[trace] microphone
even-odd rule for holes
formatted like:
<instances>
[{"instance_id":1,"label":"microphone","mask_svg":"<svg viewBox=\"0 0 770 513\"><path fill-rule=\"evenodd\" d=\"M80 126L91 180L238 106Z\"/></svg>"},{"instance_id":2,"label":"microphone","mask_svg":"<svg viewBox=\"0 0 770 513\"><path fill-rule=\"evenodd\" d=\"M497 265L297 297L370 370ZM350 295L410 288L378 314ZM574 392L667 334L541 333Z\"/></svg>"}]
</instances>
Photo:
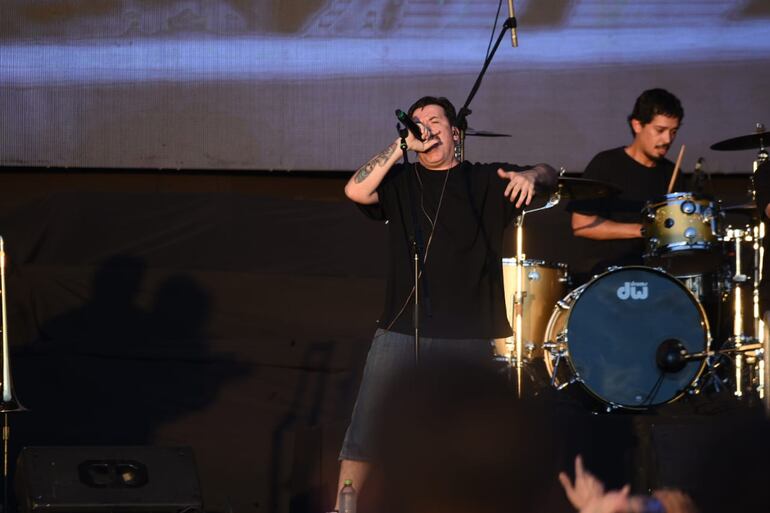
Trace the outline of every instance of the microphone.
<instances>
[{"instance_id":1,"label":"microphone","mask_svg":"<svg viewBox=\"0 0 770 513\"><path fill-rule=\"evenodd\" d=\"M515 17L514 5L513 0L508 0L508 8L509 20L511 20L511 38L513 47L518 47L517 27L517 23Z\"/></svg>"},{"instance_id":2,"label":"microphone","mask_svg":"<svg viewBox=\"0 0 770 513\"><path fill-rule=\"evenodd\" d=\"M675 373L680 371L686 366L686 357L687 353L685 348L679 340L673 339L667 339L660 343L656 352L656 363L659 369L668 373Z\"/></svg>"},{"instance_id":3,"label":"microphone","mask_svg":"<svg viewBox=\"0 0 770 513\"><path fill-rule=\"evenodd\" d=\"M423 141L420 128L417 125L406 113L399 109L396 109L395 112L397 118L419 141Z\"/></svg>"},{"instance_id":4,"label":"microphone","mask_svg":"<svg viewBox=\"0 0 770 513\"><path fill-rule=\"evenodd\" d=\"M676 339L667 339L660 343L656 351L656 365L661 371L669 373L674 373L678 372L684 368L686 364L692 361L703 360L709 356L709 352L705 351L693 353L689 353L681 341Z\"/></svg>"}]
</instances>

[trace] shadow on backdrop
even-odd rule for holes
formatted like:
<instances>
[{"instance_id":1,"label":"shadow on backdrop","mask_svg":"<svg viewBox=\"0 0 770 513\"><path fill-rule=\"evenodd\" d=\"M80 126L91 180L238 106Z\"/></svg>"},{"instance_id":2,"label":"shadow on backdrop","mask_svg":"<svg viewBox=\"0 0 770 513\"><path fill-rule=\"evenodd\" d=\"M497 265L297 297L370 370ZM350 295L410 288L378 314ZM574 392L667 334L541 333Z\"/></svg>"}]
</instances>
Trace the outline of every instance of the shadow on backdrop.
<instances>
[{"instance_id":1,"label":"shadow on backdrop","mask_svg":"<svg viewBox=\"0 0 770 513\"><path fill-rule=\"evenodd\" d=\"M183 274L172 274L160 280L149 309L138 305L148 269L144 260L130 255L117 255L107 259L94 273L92 291L81 305L44 323L40 328L41 335L20 358L21 365L14 372L17 386L31 412L16 417L16 428L12 441L16 450L26 445L153 445L158 427L192 412L204 409L211 403L225 382L241 377L249 371L229 355L212 351L207 329L212 307L210 295L192 278Z\"/></svg>"}]
</instances>

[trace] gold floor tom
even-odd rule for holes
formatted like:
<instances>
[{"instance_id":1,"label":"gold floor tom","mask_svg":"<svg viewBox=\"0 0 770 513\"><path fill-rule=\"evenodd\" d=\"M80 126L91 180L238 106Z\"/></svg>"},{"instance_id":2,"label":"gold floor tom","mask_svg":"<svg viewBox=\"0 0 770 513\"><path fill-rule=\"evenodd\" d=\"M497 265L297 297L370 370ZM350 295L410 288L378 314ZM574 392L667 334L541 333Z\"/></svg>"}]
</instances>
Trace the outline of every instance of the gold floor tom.
<instances>
[{"instance_id":1,"label":"gold floor tom","mask_svg":"<svg viewBox=\"0 0 770 513\"><path fill-rule=\"evenodd\" d=\"M502 260L506 310L508 319L515 330L514 311L517 277L521 269L522 299L521 303L522 319L521 325L523 348L523 360L529 360L542 354L542 346L547 323L556 302L567 294L568 276L566 263L550 263L540 260L523 260L520 266L516 258L507 258ZM495 340L495 354L498 359L509 361L515 354L514 336Z\"/></svg>"}]
</instances>

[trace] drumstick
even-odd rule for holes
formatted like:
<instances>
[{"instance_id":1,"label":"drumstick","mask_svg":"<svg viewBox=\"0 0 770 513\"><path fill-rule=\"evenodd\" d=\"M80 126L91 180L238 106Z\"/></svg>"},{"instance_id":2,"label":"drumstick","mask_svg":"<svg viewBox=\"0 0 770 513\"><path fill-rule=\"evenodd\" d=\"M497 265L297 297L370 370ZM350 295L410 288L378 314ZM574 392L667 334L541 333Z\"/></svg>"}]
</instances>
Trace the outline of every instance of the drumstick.
<instances>
[{"instance_id":1,"label":"drumstick","mask_svg":"<svg viewBox=\"0 0 770 513\"><path fill-rule=\"evenodd\" d=\"M682 144L675 166L668 188L667 193L671 193L677 177L685 149L685 145Z\"/></svg>"}]
</instances>

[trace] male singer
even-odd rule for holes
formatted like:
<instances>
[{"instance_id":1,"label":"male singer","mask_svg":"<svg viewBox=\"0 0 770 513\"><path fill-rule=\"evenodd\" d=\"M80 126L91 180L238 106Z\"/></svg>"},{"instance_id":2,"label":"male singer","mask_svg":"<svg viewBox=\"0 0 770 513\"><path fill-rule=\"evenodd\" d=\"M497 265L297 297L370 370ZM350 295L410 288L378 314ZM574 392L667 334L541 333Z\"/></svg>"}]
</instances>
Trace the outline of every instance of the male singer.
<instances>
[{"instance_id":1,"label":"male singer","mask_svg":"<svg viewBox=\"0 0 770 513\"><path fill-rule=\"evenodd\" d=\"M537 187L556 187L557 172L546 164L522 167L503 163L487 164L460 162L458 150L460 139L455 108L448 99L427 96L410 106L408 116L417 126L421 139L410 133L406 139L408 149L418 154L414 164L398 163L402 156L398 138L356 171L345 187L346 196L359 205L367 216L378 221L388 221L389 240L387 289L384 308L367 359L357 399L341 451L340 488L345 479L351 479L358 490L364 485L373 455L372 430L376 407L386 383L415 360L413 307L414 303L413 249L415 240L422 260L419 295L421 303L419 322L421 362L445 358L459 358L469 361L492 361L491 340L511 335L505 312L501 263L503 231L522 205L529 204Z\"/></svg>"}]
</instances>

